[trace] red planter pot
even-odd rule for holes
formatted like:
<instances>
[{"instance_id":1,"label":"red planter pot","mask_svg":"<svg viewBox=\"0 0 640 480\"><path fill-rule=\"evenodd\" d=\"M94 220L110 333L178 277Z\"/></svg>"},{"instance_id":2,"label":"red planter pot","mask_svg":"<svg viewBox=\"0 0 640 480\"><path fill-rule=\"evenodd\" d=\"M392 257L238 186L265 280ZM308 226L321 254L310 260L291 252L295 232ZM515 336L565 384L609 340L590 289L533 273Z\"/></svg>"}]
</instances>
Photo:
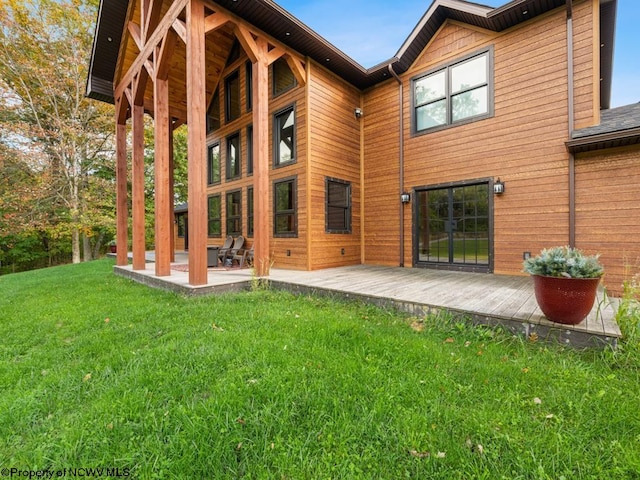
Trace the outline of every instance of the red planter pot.
<instances>
[{"instance_id":1,"label":"red planter pot","mask_svg":"<svg viewBox=\"0 0 640 480\"><path fill-rule=\"evenodd\" d=\"M556 277L533 275L536 300L545 316L550 320L558 323L574 325L583 321L592 309L595 299L598 286L600 282L600 278L587 279Z\"/></svg>"}]
</instances>

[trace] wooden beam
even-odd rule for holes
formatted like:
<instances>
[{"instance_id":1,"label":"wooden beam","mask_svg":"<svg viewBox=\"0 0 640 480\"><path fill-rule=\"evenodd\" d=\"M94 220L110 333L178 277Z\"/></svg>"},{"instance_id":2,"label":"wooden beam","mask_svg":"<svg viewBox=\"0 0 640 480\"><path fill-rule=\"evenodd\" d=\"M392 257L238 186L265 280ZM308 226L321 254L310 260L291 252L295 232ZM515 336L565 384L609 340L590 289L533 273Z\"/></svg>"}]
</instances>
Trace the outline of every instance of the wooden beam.
<instances>
[{"instance_id":1,"label":"wooden beam","mask_svg":"<svg viewBox=\"0 0 640 480\"><path fill-rule=\"evenodd\" d=\"M254 62L252 67L253 95L252 111L253 115L254 183L254 266L257 276L261 277L268 275L271 261L270 256L269 205L270 190L269 179L270 152L269 143L269 107L268 102L269 96L268 65L264 54L257 50L260 61ZM258 39L258 44L265 53L267 48L266 41Z\"/></svg>"},{"instance_id":2,"label":"wooden beam","mask_svg":"<svg viewBox=\"0 0 640 480\"><path fill-rule=\"evenodd\" d=\"M127 23L127 29L130 36L133 40L137 47L140 52L143 48L142 35L139 25L132 21Z\"/></svg>"},{"instance_id":3,"label":"wooden beam","mask_svg":"<svg viewBox=\"0 0 640 480\"><path fill-rule=\"evenodd\" d=\"M145 93L146 87L149 77L149 73L147 69L142 69L137 76L133 79L133 96L132 105L144 105Z\"/></svg>"},{"instance_id":4,"label":"wooden beam","mask_svg":"<svg viewBox=\"0 0 640 480\"><path fill-rule=\"evenodd\" d=\"M175 177L174 172L175 172L174 149L174 137L173 122L170 122L169 131L169 181L170 193L169 198L171 199L170 204L170 261L175 263L175 215L174 208L175 188Z\"/></svg>"},{"instance_id":5,"label":"wooden beam","mask_svg":"<svg viewBox=\"0 0 640 480\"><path fill-rule=\"evenodd\" d=\"M285 51L281 48L277 47L273 47L272 49L268 50L267 55L267 63L270 65L280 58L281 57L285 55Z\"/></svg>"},{"instance_id":6,"label":"wooden beam","mask_svg":"<svg viewBox=\"0 0 640 480\"><path fill-rule=\"evenodd\" d=\"M216 13L209 15L205 18L205 34L209 33L221 27L231 20L230 17L220 12L216 12Z\"/></svg>"},{"instance_id":7,"label":"wooden beam","mask_svg":"<svg viewBox=\"0 0 640 480\"><path fill-rule=\"evenodd\" d=\"M119 121L116 117L116 243L117 247L116 262L117 266L125 266L128 262L128 206L127 175L127 128L126 123ZM121 105L116 105L116 112L120 111Z\"/></svg>"},{"instance_id":8,"label":"wooden beam","mask_svg":"<svg viewBox=\"0 0 640 480\"><path fill-rule=\"evenodd\" d=\"M298 85L303 86L306 84L306 72L301 62L300 62L290 54L285 54L284 57L287 63L295 77L297 81Z\"/></svg>"},{"instance_id":9,"label":"wooden beam","mask_svg":"<svg viewBox=\"0 0 640 480\"><path fill-rule=\"evenodd\" d=\"M157 26L160 18L163 0L153 0L150 6L145 20L144 37L145 41L148 40L151 35Z\"/></svg>"},{"instance_id":10,"label":"wooden beam","mask_svg":"<svg viewBox=\"0 0 640 480\"><path fill-rule=\"evenodd\" d=\"M127 71L122 77L120 81L117 85L114 92L114 97L121 96L123 89L132 82L134 76L138 74L150 57L153 53L155 48L162 40L168 30L184 9L189 0L174 0L166 14L152 34Z\"/></svg>"},{"instance_id":11,"label":"wooden beam","mask_svg":"<svg viewBox=\"0 0 640 480\"><path fill-rule=\"evenodd\" d=\"M173 23L172 25L172 29L176 32L184 44L186 44L187 38L186 30L186 26L184 22L183 23L180 19L176 19Z\"/></svg>"},{"instance_id":12,"label":"wooden beam","mask_svg":"<svg viewBox=\"0 0 640 480\"><path fill-rule=\"evenodd\" d=\"M251 33L244 25L240 24L236 24L234 31L235 35L252 63L256 63L263 55L263 53L257 44Z\"/></svg>"},{"instance_id":13,"label":"wooden beam","mask_svg":"<svg viewBox=\"0 0 640 480\"><path fill-rule=\"evenodd\" d=\"M127 96L127 89L125 89L120 96L114 98L115 106L116 124L126 124L127 115L128 111L129 103Z\"/></svg>"},{"instance_id":14,"label":"wooden beam","mask_svg":"<svg viewBox=\"0 0 640 480\"><path fill-rule=\"evenodd\" d=\"M133 270L144 270L146 267L145 252L145 178L144 155L144 107L141 105L134 105L132 116L132 226L132 238Z\"/></svg>"},{"instance_id":15,"label":"wooden beam","mask_svg":"<svg viewBox=\"0 0 640 480\"><path fill-rule=\"evenodd\" d=\"M186 44L187 88L188 159L188 192L189 214L188 220L189 238L189 283L194 286L206 284L208 280L207 267L207 243L206 148L206 73L204 3L200 0L190 0L186 8L187 40Z\"/></svg>"},{"instance_id":16,"label":"wooden beam","mask_svg":"<svg viewBox=\"0 0 640 480\"><path fill-rule=\"evenodd\" d=\"M169 29L160 47L157 51L157 55L155 61L155 67L156 78L167 79L168 77L171 61L176 46L177 36L174 30Z\"/></svg>"},{"instance_id":17,"label":"wooden beam","mask_svg":"<svg viewBox=\"0 0 640 480\"><path fill-rule=\"evenodd\" d=\"M171 243L170 234L171 211L170 206L169 169L169 139L170 129L168 80L158 78L154 83L154 128L155 150L155 262L155 276L170 276L170 247Z\"/></svg>"}]
</instances>

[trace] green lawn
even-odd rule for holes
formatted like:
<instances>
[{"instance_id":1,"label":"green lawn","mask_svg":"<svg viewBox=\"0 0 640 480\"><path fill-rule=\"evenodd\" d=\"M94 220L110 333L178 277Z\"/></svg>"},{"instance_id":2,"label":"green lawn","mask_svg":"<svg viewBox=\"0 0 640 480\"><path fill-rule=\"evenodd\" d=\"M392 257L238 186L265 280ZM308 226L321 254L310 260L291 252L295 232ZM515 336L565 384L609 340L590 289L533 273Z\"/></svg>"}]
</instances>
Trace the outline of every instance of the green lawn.
<instances>
[{"instance_id":1,"label":"green lawn","mask_svg":"<svg viewBox=\"0 0 640 480\"><path fill-rule=\"evenodd\" d=\"M259 291L209 298L187 298L141 286L113 276L109 260L0 277L0 468L25 469L111 467L143 479L361 479L640 479L640 361L631 348L620 353L571 350L522 340L492 330L470 327L447 318L427 318L424 322L372 307L277 292Z\"/></svg>"}]
</instances>

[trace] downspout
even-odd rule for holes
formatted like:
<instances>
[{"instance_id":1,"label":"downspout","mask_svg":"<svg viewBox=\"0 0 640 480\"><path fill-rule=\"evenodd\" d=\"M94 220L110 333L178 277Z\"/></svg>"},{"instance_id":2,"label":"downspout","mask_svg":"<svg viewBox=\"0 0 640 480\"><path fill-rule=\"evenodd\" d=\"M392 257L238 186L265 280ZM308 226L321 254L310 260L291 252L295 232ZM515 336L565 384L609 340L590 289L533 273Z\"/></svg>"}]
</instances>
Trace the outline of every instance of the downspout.
<instances>
[{"instance_id":1,"label":"downspout","mask_svg":"<svg viewBox=\"0 0 640 480\"><path fill-rule=\"evenodd\" d=\"M397 199L400 199L400 195L403 193L404 185L404 156L403 125L404 116L403 113L403 84L401 80L394 70L392 65L390 62L388 69L391 75L395 78L399 85L399 184L400 190L397 195ZM404 205L401 201L399 204L399 236L400 244L399 259L400 257L399 266L404 268Z\"/></svg>"},{"instance_id":2,"label":"downspout","mask_svg":"<svg viewBox=\"0 0 640 480\"><path fill-rule=\"evenodd\" d=\"M567 0L566 6L567 8L567 51L568 59L567 63L568 73L568 135L570 141L574 128L574 66L573 35L572 0ZM569 186L569 246L575 247L576 214L575 185L575 158L573 153L569 153Z\"/></svg>"}]
</instances>

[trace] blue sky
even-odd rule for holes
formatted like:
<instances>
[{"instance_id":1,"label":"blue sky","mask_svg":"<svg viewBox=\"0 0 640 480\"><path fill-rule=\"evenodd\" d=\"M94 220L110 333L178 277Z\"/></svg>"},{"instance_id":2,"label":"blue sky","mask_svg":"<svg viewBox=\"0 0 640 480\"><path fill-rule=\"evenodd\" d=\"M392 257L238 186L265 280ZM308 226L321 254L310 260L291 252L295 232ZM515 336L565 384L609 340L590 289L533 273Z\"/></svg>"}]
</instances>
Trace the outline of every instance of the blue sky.
<instances>
[{"instance_id":1,"label":"blue sky","mask_svg":"<svg viewBox=\"0 0 640 480\"><path fill-rule=\"evenodd\" d=\"M432 0L274 0L304 23L365 67L370 67L393 56L431 4ZM630 104L640 101L640 54L637 50L640 46L640 0L618 0L612 96L612 107ZM475 0L480 3L495 7L506 4L509 0Z\"/></svg>"}]
</instances>

